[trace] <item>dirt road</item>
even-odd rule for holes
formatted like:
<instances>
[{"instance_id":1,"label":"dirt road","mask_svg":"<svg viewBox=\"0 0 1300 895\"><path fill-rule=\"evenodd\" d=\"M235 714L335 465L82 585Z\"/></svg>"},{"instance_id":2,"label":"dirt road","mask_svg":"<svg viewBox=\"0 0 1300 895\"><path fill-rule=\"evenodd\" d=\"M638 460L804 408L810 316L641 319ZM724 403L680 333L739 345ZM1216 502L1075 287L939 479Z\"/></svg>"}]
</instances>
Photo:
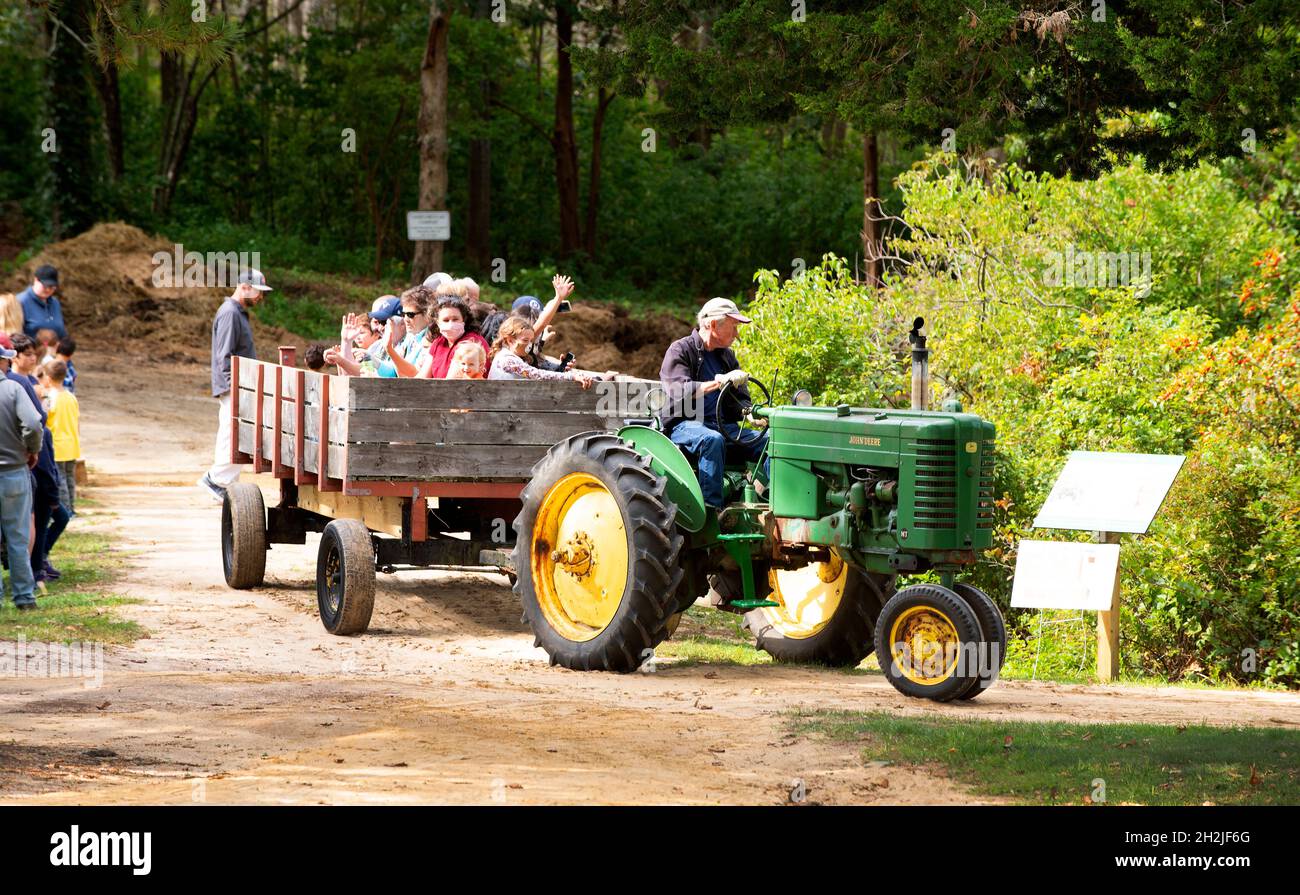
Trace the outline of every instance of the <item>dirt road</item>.
<instances>
[{"instance_id":1,"label":"dirt road","mask_svg":"<svg viewBox=\"0 0 1300 895\"><path fill-rule=\"evenodd\" d=\"M109 650L102 687L88 689L77 680L0 679L0 802L79 804L130 803L784 803L795 780L803 781L809 800L824 803L972 803L971 794L933 770L865 767L855 747L787 734L785 713L797 708L874 709L964 717L1300 726L1300 696L1293 694L1004 682L972 704L940 705L903 699L881 677L786 667L662 667L650 675L581 674L550 667L524 626L504 577L492 574L412 573L380 577L374 621L363 638L328 636L316 617L314 585L315 544L276 546L269 555L266 587L238 593L224 586L218 548L219 508L193 486L210 457L216 404L203 396L205 371L86 353L79 361L83 430L98 506L73 524L114 530L128 567L118 589L142 601L123 610L152 633L132 647Z\"/></svg>"}]
</instances>

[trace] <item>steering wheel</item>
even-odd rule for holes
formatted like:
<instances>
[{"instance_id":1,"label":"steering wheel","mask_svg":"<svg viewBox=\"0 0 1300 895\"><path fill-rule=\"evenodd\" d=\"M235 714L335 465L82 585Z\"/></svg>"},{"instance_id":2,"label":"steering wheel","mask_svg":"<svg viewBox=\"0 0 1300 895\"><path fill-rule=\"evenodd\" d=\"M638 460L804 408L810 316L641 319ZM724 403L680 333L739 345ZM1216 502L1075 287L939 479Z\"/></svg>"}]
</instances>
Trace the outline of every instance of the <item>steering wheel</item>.
<instances>
[{"instance_id":1,"label":"steering wheel","mask_svg":"<svg viewBox=\"0 0 1300 895\"><path fill-rule=\"evenodd\" d=\"M714 420L716 428L730 444L741 444L739 437L732 437L722 424L720 410L724 397L729 399L739 407L741 406L734 393L731 393L731 386L730 382L725 382L719 391L714 413ZM757 386L763 395L764 401L752 403L750 413L756 407L763 407L772 405L772 399L768 388L758 379L751 377L747 381L751 384Z\"/></svg>"}]
</instances>

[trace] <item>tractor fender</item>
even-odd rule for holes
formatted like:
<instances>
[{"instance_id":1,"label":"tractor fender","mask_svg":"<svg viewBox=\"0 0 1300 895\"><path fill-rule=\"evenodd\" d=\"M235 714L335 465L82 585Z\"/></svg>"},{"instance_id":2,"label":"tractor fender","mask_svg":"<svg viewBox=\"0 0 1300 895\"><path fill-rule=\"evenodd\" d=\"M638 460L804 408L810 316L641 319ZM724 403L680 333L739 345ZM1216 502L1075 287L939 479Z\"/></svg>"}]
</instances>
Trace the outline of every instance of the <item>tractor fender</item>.
<instances>
[{"instance_id":1,"label":"tractor fender","mask_svg":"<svg viewBox=\"0 0 1300 895\"><path fill-rule=\"evenodd\" d=\"M646 426L628 425L619 429L617 436L642 455L650 457L650 468L656 474L665 477L667 495L677 506L676 523L685 532L698 532L705 526L706 512L702 491L696 474L685 454L662 432Z\"/></svg>"}]
</instances>

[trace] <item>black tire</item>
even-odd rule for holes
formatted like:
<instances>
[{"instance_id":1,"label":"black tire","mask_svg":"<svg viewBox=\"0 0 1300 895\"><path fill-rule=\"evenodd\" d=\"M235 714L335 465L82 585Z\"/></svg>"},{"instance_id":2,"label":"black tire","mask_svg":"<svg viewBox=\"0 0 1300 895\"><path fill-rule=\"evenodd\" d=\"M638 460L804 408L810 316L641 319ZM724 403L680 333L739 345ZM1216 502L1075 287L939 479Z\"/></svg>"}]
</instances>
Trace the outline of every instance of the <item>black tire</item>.
<instances>
[{"instance_id":1,"label":"black tire","mask_svg":"<svg viewBox=\"0 0 1300 895\"><path fill-rule=\"evenodd\" d=\"M958 582L954 584L953 591L963 598L973 610L982 630L982 643L979 658L979 674L958 698L966 700L976 698L996 681L1006 657L1007 645L1007 633L1004 619L998 607L986 593L970 584Z\"/></svg>"},{"instance_id":2,"label":"black tire","mask_svg":"<svg viewBox=\"0 0 1300 895\"><path fill-rule=\"evenodd\" d=\"M774 611L758 608L749 611L744 618L744 625L756 639L756 647L767 652L780 662L821 664L832 667L855 667L873 652L876 621L892 589L892 577L865 573L846 563L843 572L848 576L838 606L820 629L808 636L794 636L791 629L783 626L781 616ZM772 594L770 583L761 588Z\"/></svg>"},{"instance_id":3,"label":"black tire","mask_svg":"<svg viewBox=\"0 0 1300 895\"><path fill-rule=\"evenodd\" d=\"M611 434L583 432L553 446L533 468L531 480L522 493L523 508L513 524L516 535L514 562L518 579L514 588L520 599L525 620L534 632L536 645L545 650L553 664L576 670L604 670L623 673L635 671L654 648L668 636L672 618L678 611L678 592L684 574L677 560L684 540L675 527L676 506L667 498L665 479L650 471L648 459ZM572 639L556 628L543 609L534 577L534 558L542 569L555 560L552 544L536 533L539 512L558 483L572 474L595 479L618 507L626 545L627 573L610 618L600 627L580 632L586 639ZM548 595L555 583L540 582ZM549 611L556 612L547 595Z\"/></svg>"},{"instance_id":4,"label":"black tire","mask_svg":"<svg viewBox=\"0 0 1300 895\"><path fill-rule=\"evenodd\" d=\"M899 590L885 605L877 622L875 637L875 646L881 667L888 681L904 695L944 702L958 698L979 675L972 652L977 653L982 637L980 624L968 603L954 591L935 584L917 584ZM943 656L941 665L933 669L935 674L919 676L933 678L933 684L910 678L895 661L890 642L892 628L909 614L923 619L926 610L943 614L952 627L957 642L951 644L957 654ZM916 662L907 663L915 673ZM924 672L924 663L930 657L921 657Z\"/></svg>"},{"instance_id":5,"label":"black tire","mask_svg":"<svg viewBox=\"0 0 1300 895\"><path fill-rule=\"evenodd\" d=\"M264 581L267 549L266 530L266 513L263 499L259 486L249 483L235 483L227 488L222 507L221 532L223 569L226 582L231 588L244 589L260 586Z\"/></svg>"},{"instance_id":6,"label":"black tire","mask_svg":"<svg viewBox=\"0 0 1300 895\"><path fill-rule=\"evenodd\" d=\"M364 633L368 627L373 612L375 585L375 556L371 533L361 521L349 519L330 521L323 531L318 552L317 571L317 591L320 616L323 626L332 634L343 636Z\"/></svg>"}]
</instances>

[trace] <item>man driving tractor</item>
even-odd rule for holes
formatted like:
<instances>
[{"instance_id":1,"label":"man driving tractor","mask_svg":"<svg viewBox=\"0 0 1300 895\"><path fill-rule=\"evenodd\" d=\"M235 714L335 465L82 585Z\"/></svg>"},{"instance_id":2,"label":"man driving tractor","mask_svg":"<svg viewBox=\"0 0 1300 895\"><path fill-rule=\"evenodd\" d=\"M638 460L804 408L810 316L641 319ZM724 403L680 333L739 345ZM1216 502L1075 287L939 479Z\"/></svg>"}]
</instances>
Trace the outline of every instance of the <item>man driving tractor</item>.
<instances>
[{"instance_id":1,"label":"man driving tractor","mask_svg":"<svg viewBox=\"0 0 1300 895\"><path fill-rule=\"evenodd\" d=\"M659 373L669 396L661 417L664 433L688 455L695 459L705 504L719 511L723 505L723 475L726 456L755 462L763 455L768 439L767 433L743 429L739 425L752 402L746 384L748 379L731 348L738 335L739 325L751 323L751 319L741 313L732 300L716 297L706 302L697 315L698 328L669 346ZM719 398L729 385L727 398L719 408Z\"/></svg>"}]
</instances>

